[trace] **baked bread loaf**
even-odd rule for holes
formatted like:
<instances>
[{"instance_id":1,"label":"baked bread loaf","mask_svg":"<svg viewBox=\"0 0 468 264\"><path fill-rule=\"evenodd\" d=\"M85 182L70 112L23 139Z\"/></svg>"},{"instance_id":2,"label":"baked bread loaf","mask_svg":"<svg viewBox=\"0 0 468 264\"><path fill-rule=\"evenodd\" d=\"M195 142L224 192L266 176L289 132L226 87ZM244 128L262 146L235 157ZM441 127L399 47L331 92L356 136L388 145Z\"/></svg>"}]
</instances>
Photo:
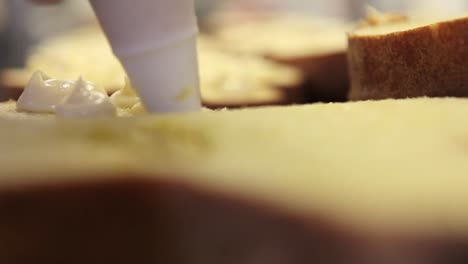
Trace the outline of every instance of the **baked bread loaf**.
<instances>
[{"instance_id":1,"label":"baked bread loaf","mask_svg":"<svg viewBox=\"0 0 468 264\"><path fill-rule=\"evenodd\" d=\"M440 98L265 108L123 119L25 121L0 119L0 143L3 152L0 165L0 263L18 264L35 263L185 263L435 263L467 263L468 207L463 204L468 198L466 189L468 165L468 123L462 122L468 114L468 100Z\"/></svg>"},{"instance_id":2,"label":"baked bread loaf","mask_svg":"<svg viewBox=\"0 0 468 264\"><path fill-rule=\"evenodd\" d=\"M11 120L46 120L51 118L54 116L53 114L43 113L22 112L17 110L16 103L17 102L9 100L11 101L1 102L0 105L0 119Z\"/></svg>"},{"instance_id":3,"label":"baked bread loaf","mask_svg":"<svg viewBox=\"0 0 468 264\"><path fill-rule=\"evenodd\" d=\"M437 97L451 96L456 97L468 97L468 16L456 19L439 22L420 20L415 21L398 17L374 14L371 19L371 23L365 23L356 30L349 34L349 44L348 57L351 82L350 100L357 100L418 97L422 96Z\"/></svg>"},{"instance_id":4,"label":"baked bread loaf","mask_svg":"<svg viewBox=\"0 0 468 264\"><path fill-rule=\"evenodd\" d=\"M263 13L255 17L221 23L214 31L224 49L241 54L251 54L260 55L280 63L292 66L301 70L306 78L303 88L307 101L321 101L325 102L346 101L349 85L346 55L347 44L346 39L346 32L351 29L348 24L335 20L277 13ZM222 19L218 18L215 22Z\"/></svg>"},{"instance_id":5,"label":"baked bread loaf","mask_svg":"<svg viewBox=\"0 0 468 264\"><path fill-rule=\"evenodd\" d=\"M206 106L217 108L283 104L288 104L300 101L299 92L296 88L303 83L303 76L299 70L251 55L239 57L219 50L209 36L200 36L199 41L200 75L202 100ZM8 98L16 100L34 71L41 70L59 78L72 80L81 76L102 86L111 94L123 87L126 74L119 62L113 55L107 41L99 28L95 26L81 29L75 32L51 39L41 44L33 50L27 61L25 69L12 69L3 71L0 75L0 82Z\"/></svg>"},{"instance_id":6,"label":"baked bread loaf","mask_svg":"<svg viewBox=\"0 0 468 264\"><path fill-rule=\"evenodd\" d=\"M18 110L16 101L11 100L3 102L0 102L0 119L11 120L48 120L53 119L57 116L53 113L36 112L22 111ZM141 104L137 104L136 107L130 108L125 108L116 106L116 117L123 118L134 118L148 115L149 114L146 110ZM201 111L204 112L211 112L215 111L208 108L202 108ZM227 111L226 107L225 109L216 110L219 111ZM80 119L89 119L92 117L84 117ZM67 119L67 117L60 117L60 119ZM78 117L73 119L79 119Z\"/></svg>"},{"instance_id":7,"label":"baked bread loaf","mask_svg":"<svg viewBox=\"0 0 468 264\"><path fill-rule=\"evenodd\" d=\"M55 118L55 114L51 113L45 113L22 111L18 111L17 106L15 101L11 100L4 102L0 102L0 118L8 120L49 120ZM116 113L116 117L128 118L133 117L141 116L147 114L145 110L140 111L131 109L119 108L117 106ZM204 111L208 111L206 108Z\"/></svg>"}]
</instances>

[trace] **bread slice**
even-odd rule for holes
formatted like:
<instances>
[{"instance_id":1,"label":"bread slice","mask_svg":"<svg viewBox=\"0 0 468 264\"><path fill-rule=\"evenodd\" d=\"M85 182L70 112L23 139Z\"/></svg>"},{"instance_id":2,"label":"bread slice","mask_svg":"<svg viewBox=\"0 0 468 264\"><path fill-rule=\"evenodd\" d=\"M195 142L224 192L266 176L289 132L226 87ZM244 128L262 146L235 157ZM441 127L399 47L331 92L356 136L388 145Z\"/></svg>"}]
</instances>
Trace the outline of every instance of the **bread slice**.
<instances>
[{"instance_id":1,"label":"bread slice","mask_svg":"<svg viewBox=\"0 0 468 264\"><path fill-rule=\"evenodd\" d=\"M200 36L199 43L202 100L206 106L215 108L266 105L289 104L301 101L300 94L296 88L303 82L303 74L294 68L269 61L257 56L247 55L240 57L221 51L212 42L209 36ZM73 80L81 76L102 86L111 94L124 86L125 71L113 54L101 30L95 26L86 28L48 40L36 47L28 58L25 69L10 69L3 71L0 75L0 83L9 99L17 100L32 73L39 69L56 78Z\"/></svg>"},{"instance_id":2,"label":"bread slice","mask_svg":"<svg viewBox=\"0 0 468 264\"><path fill-rule=\"evenodd\" d=\"M33 120L48 120L55 119L55 114L47 113L38 113L22 111L17 111L16 101L10 100L4 102L0 102L0 119L11 120L26 120L24 121ZM141 109L126 109L117 107L117 117L127 118L141 116L147 114L145 110L138 111ZM204 111L208 111L206 108Z\"/></svg>"},{"instance_id":3,"label":"bread slice","mask_svg":"<svg viewBox=\"0 0 468 264\"><path fill-rule=\"evenodd\" d=\"M0 144L2 148L0 165L0 262L12 264L40 263L316 263L466 263L468 246L468 207L463 204L468 198L466 190L468 165L468 124L463 121L468 114L468 99L412 99L411 100L312 105L145 117L133 119L67 120L28 121L0 119Z\"/></svg>"},{"instance_id":4,"label":"bread slice","mask_svg":"<svg viewBox=\"0 0 468 264\"><path fill-rule=\"evenodd\" d=\"M53 114L41 113L37 113L23 112L17 111L16 105L15 101L9 100L11 101L1 102L0 105L0 117L1 119L10 120L44 120L52 118L54 116Z\"/></svg>"},{"instance_id":5,"label":"bread slice","mask_svg":"<svg viewBox=\"0 0 468 264\"><path fill-rule=\"evenodd\" d=\"M224 49L242 54L251 54L260 55L278 62L300 69L306 77L303 87L307 101L320 101L329 102L346 100L349 87L349 83L346 56L346 33L351 27L347 24L336 20L310 17L280 13L262 13L255 17L221 23L214 31ZM218 16L215 21L222 21L222 16ZM224 15L229 17L229 13Z\"/></svg>"},{"instance_id":6,"label":"bread slice","mask_svg":"<svg viewBox=\"0 0 468 264\"><path fill-rule=\"evenodd\" d=\"M359 100L416 97L424 96L437 97L451 96L456 97L468 97L468 16L460 18L434 23L433 21L391 20L385 19L381 24L378 19L376 23L364 25L349 34L349 44L348 57L351 82L350 100Z\"/></svg>"}]
</instances>

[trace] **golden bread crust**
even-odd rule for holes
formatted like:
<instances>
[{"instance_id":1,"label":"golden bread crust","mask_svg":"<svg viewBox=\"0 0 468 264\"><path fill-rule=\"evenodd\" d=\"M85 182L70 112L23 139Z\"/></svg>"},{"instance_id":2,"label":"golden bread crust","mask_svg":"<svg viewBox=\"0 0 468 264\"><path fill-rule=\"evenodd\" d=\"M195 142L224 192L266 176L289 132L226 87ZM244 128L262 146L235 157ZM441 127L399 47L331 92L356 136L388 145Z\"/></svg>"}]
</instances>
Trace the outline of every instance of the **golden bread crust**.
<instances>
[{"instance_id":1,"label":"golden bread crust","mask_svg":"<svg viewBox=\"0 0 468 264\"><path fill-rule=\"evenodd\" d=\"M427 96L432 97L464 97L468 96L468 17L452 20L407 30L378 35L349 33L349 44L348 57L351 80L351 90L349 96L351 100L360 100Z\"/></svg>"}]
</instances>

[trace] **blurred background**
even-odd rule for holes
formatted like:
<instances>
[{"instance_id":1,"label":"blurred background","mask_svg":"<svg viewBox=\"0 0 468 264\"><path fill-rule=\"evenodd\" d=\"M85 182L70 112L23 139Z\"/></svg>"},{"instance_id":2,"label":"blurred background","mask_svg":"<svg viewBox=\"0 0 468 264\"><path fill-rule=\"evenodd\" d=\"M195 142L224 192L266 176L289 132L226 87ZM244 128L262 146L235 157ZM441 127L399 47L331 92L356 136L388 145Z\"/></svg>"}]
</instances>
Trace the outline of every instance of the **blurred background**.
<instances>
[{"instance_id":1,"label":"blurred background","mask_svg":"<svg viewBox=\"0 0 468 264\"><path fill-rule=\"evenodd\" d=\"M0 67L15 67L22 66L29 48L44 39L67 31L80 25L92 22L94 17L87 1L79 0L65 0L62 4L51 6L38 6L26 0L0 0ZM419 12L430 12L435 10L439 13L455 13L466 9L468 1L464 0L372 0L368 1L360 0L232 0L196 0L199 18L202 26L205 18L216 10L225 9L252 10L256 9L285 10L310 15L330 16L353 20L363 15L365 5L369 4L383 10Z\"/></svg>"},{"instance_id":2,"label":"blurred background","mask_svg":"<svg viewBox=\"0 0 468 264\"><path fill-rule=\"evenodd\" d=\"M347 67L347 42L346 33L356 26L356 22L364 17L368 6L372 6L383 12L396 12L415 17L419 16L442 17L467 14L468 0L255 0L195 0L201 32L199 39L199 55L202 99L205 106L212 108L237 107L323 102L341 102L347 100L350 85ZM122 87L125 73L120 64L112 54L109 46L99 28L88 1L80 0L65 0L55 5L38 5L29 0L0 0L0 100L18 99L34 70L41 69L52 76L67 79L83 76L103 86L110 95Z\"/></svg>"}]
</instances>

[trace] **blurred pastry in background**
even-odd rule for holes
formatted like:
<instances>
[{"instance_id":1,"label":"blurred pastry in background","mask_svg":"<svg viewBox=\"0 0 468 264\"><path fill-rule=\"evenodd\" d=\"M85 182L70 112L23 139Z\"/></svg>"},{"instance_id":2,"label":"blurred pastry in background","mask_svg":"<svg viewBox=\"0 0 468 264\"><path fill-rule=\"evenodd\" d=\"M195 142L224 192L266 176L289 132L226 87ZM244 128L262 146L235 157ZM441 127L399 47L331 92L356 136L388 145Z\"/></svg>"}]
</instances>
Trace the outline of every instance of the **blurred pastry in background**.
<instances>
[{"instance_id":1,"label":"blurred pastry in background","mask_svg":"<svg viewBox=\"0 0 468 264\"><path fill-rule=\"evenodd\" d=\"M25 63L25 67L20 69L8 69L3 71L1 77L2 86L11 99L16 99L21 94L23 89L30 77L35 71L40 70L52 76L62 79L75 80L78 76L82 76L100 85L111 94L124 85L125 73L118 60L114 57L105 37L97 25L87 27L79 28L68 33L47 39L31 49Z\"/></svg>"},{"instance_id":2,"label":"blurred pastry in background","mask_svg":"<svg viewBox=\"0 0 468 264\"><path fill-rule=\"evenodd\" d=\"M204 103L212 107L234 107L287 104L300 101L296 94L303 80L301 72L292 67L276 63L254 55L248 55L238 56L219 49L214 41L210 37L200 36L199 41L201 91ZM73 80L82 75L87 79L100 85L110 94L124 86L125 71L113 54L101 30L96 25L91 27L81 28L71 33L49 39L45 41L32 50L24 69L9 69L2 72L1 77L1 84L9 99L17 99L23 90L32 73L39 69L61 79Z\"/></svg>"},{"instance_id":3,"label":"blurred pastry in background","mask_svg":"<svg viewBox=\"0 0 468 264\"><path fill-rule=\"evenodd\" d=\"M217 42L210 42L207 37L200 37L199 42L200 78L201 79L202 97L204 105L213 108L270 105L282 105L302 102L299 86L303 83L303 77L300 71L292 67L280 64L261 57L248 54L233 54L212 46Z\"/></svg>"},{"instance_id":4,"label":"blurred pastry in background","mask_svg":"<svg viewBox=\"0 0 468 264\"><path fill-rule=\"evenodd\" d=\"M327 102L346 101L349 85L346 56L347 43L346 38L346 32L352 28L349 24L339 20L328 18L313 17L294 14L266 12L249 13L245 14L237 13L231 13L227 12L215 15L212 21L212 29L215 35L223 49L239 54L249 54L258 55L286 65L293 66L299 69L304 73L306 80L303 86L303 92L307 102L314 102L318 101Z\"/></svg>"}]
</instances>

